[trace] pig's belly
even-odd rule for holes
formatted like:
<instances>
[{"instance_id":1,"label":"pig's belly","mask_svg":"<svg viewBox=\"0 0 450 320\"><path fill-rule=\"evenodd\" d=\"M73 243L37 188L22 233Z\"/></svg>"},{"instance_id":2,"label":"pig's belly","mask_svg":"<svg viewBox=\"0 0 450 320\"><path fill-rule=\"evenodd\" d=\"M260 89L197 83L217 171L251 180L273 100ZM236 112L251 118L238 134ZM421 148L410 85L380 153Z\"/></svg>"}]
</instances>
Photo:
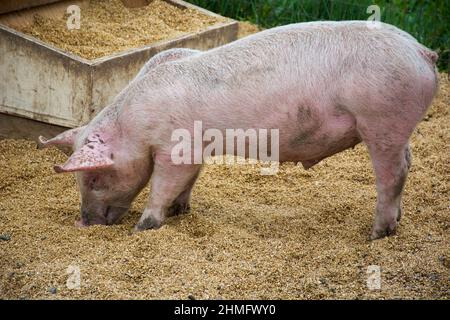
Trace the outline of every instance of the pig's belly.
<instances>
[{"instance_id":1,"label":"pig's belly","mask_svg":"<svg viewBox=\"0 0 450 320\"><path fill-rule=\"evenodd\" d=\"M349 148L353 147L361 141L356 129L356 123L353 117L347 113L342 115L333 115L322 117L317 121L301 123L297 121L278 121L267 123L269 128L278 128L279 132L278 155L279 162L301 162L303 166L307 169L318 163L325 158ZM273 160L275 160L273 156L274 149L277 145L271 135L267 136L268 152ZM250 147L246 139L244 154L248 159ZM238 150L235 142L233 155L243 156ZM229 150L225 147L224 150ZM226 144L224 139L224 146Z\"/></svg>"},{"instance_id":2,"label":"pig's belly","mask_svg":"<svg viewBox=\"0 0 450 320\"><path fill-rule=\"evenodd\" d=\"M315 123L303 124L293 123L284 129L280 129L280 143L279 154L280 162L285 162L289 161L296 162L301 162L306 169L311 167L323 159L342 151L355 146L361 141L356 129L356 121L350 114L342 114L340 115L333 115L327 116Z\"/></svg>"},{"instance_id":3,"label":"pig's belly","mask_svg":"<svg viewBox=\"0 0 450 320\"><path fill-rule=\"evenodd\" d=\"M276 146L271 136L271 129L278 129L279 142L278 147L278 161L283 162L301 162L305 168L311 167L323 159L346 149L353 147L361 141L356 129L356 119L343 107L330 104L317 107L309 107L298 103L294 103L286 108L279 108L277 112L263 110L254 114L265 116L257 119L240 112L243 108L238 104L234 112L229 113L226 107L218 109L228 113L216 115L213 120L208 117L204 118L205 128L219 128L225 139L226 133L226 128L230 128L246 130L257 127L267 129L267 155L274 161L273 150ZM239 152L235 140L234 152L229 152L228 146L222 150L226 153L240 156L251 157L250 152L249 140L245 140L244 156ZM215 119L229 119L227 122L219 121ZM275 109L270 106L267 110ZM259 148L262 141L258 141ZM230 114L236 116L230 118ZM244 110L253 109L250 107ZM224 140L224 147L227 141Z\"/></svg>"}]
</instances>

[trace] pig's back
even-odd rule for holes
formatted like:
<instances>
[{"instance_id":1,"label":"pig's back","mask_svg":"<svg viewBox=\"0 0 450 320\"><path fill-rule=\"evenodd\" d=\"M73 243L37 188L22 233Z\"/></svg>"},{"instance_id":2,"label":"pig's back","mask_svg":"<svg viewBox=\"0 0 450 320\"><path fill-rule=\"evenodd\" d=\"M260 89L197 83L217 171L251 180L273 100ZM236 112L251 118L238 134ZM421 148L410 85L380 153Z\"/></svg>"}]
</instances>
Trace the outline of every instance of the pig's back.
<instances>
[{"instance_id":1,"label":"pig's back","mask_svg":"<svg viewBox=\"0 0 450 320\"><path fill-rule=\"evenodd\" d=\"M342 22L314 22L288 25L264 31L194 56L160 66L151 75L155 96L149 97L148 102L162 99L159 104L175 106L169 112L179 115L180 111L188 117L184 121L201 120L216 128L236 127L247 128L255 127L255 122L261 127L277 127L288 119L295 119L299 107L307 105L321 113L336 105L345 104L351 109L351 100L361 100L373 94L374 89L386 95L398 95L397 87L391 85L394 80L400 87L413 82L425 72L429 75L434 74L434 67L420 54L420 50L428 50L417 42L413 37L391 25L380 23L380 28L369 28L367 21L346 21Z\"/></svg>"}]
</instances>

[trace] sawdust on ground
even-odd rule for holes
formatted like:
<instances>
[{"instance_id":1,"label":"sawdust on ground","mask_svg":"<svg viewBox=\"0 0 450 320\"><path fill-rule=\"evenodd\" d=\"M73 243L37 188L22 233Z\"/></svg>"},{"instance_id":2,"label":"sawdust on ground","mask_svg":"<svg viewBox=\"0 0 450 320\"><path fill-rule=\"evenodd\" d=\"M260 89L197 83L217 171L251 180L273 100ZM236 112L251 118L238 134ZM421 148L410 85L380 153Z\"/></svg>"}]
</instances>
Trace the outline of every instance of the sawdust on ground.
<instances>
[{"instance_id":1,"label":"sawdust on ground","mask_svg":"<svg viewBox=\"0 0 450 320\"><path fill-rule=\"evenodd\" d=\"M91 0L87 8L83 8L81 12L81 22L80 29L69 30L66 25L68 16L64 16L59 19L51 18L36 14L34 18L34 23L19 29L19 31L26 33L54 46L88 59L93 59L129 49L141 47L165 39L174 38L188 33L197 32L224 20L223 18L209 16L197 10L180 8L161 0L153 0L146 6L138 8L126 8L120 0L104 1L100 0Z\"/></svg>"},{"instance_id":2,"label":"sawdust on ground","mask_svg":"<svg viewBox=\"0 0 450 320\"><path fill-rule=\"evenodd\" d=\"M395 236L371 242L367 240L371 226L376 197L374 178L366 147L360 145L323 161L308 171L293 164L284 164L276 176L260 176L258 166L244 165L237 166L207 165L194 189L191 214L170 218L162 228L133 235L129 232L140 216L149 192L148 188L139 196L127 218L118 226L97 226L81 229L75 228L73 224L79 213L79 196L74 177L70 174L56 175L52 169L53 164L65 161L65 155L55 149L37 150L35 143L23 140L0 140L0 298L44 299L93 298L109 299L186 298L265 299L275 298L298 299L324 298L355 299L413 298L450 299L449 178L449 117L450 83L446 74L441 74L441 90L428 113L412 136L413 164L403 198L404 215ZM381 273L381 290L369 290L367 284L370 266L379 266ZM80 271L80 287L76 287L76 270Z\"/></svg>"}]
</instances>

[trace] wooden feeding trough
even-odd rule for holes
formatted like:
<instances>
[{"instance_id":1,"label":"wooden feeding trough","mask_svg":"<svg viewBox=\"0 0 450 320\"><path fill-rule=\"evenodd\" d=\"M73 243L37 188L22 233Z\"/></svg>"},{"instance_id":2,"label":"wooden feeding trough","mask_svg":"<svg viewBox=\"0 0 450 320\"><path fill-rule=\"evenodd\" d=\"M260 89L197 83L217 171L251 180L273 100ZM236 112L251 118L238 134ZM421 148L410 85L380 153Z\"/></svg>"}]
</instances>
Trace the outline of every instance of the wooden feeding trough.
<instances>
[{"instance_id":1,"label":"wooden feeding trough","mask_svg":"<svg viewBox=\"0 0 450 320\"><path fill-rule=\"evenodd\" d=\"M17 30L20 25L32 23L35 13L45 16L56 16L63 17L69 5L75 4L80 6L82 14L83 6L89 6L89 0L69 1L45 0L12 1L7 0L0 3L0 135L7 123L17 121L16 116L35 120L53 125L68 127L75 127L87 122L113 99L119 92L133 78L148 59L159 52L170 48L183 47L205 50L236 40L238 27L237 22L220 16L180 0L163 0L168 4L181 8L189 8L218 19L216 23L196 32L186 33L176 37L163 40L90 60L63 50ZM150 0L121 0L127 7L136 7L144 5ZM12 126L18 127L17 123Z\"/></svg>"}]
</instances>

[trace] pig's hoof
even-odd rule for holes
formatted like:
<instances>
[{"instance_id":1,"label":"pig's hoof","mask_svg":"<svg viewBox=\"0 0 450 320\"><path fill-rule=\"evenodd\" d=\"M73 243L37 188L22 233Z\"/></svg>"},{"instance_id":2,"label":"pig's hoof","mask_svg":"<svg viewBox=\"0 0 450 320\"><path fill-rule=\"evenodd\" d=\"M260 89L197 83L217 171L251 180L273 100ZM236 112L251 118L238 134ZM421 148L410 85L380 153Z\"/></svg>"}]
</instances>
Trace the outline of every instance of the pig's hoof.
<instances>
[{"instance_id":1,"label":"pig's hoof","mask_svg":"<svg viewBox=\"0 0 450 320\"><path fill-rule=\"evenodd\" d=\"M394 235L396 232L396 224L392 224L385 227L375 227L373 228L370 236L370 240L374 240L383 238L389 236Z\"/></svg>"},{"instance_id":2,"label":"pig's hoof","mask_svg":"<svg viewBox=\"0 0 450 320\"><path fill-rule=\"evenodd\" d=\"M144 231L150 229L158 229L161 225L161 221L151 216L149 217L148 217L139 222L138 223L134 228L133 231L133 233Z\"/></svg>"},{"instance_id":3,"label":"pig's hoof","mask_svg":"<svg viewBox=\"0 0 450 320\"><path fill-rule=\"evenodd\" d=\"M185 203L174 203L168 208L167 215L167 216L171 217L172 216L176 216L182 214L188 213L190 210L190 205Z\"/></svg>"}]
</instances>

